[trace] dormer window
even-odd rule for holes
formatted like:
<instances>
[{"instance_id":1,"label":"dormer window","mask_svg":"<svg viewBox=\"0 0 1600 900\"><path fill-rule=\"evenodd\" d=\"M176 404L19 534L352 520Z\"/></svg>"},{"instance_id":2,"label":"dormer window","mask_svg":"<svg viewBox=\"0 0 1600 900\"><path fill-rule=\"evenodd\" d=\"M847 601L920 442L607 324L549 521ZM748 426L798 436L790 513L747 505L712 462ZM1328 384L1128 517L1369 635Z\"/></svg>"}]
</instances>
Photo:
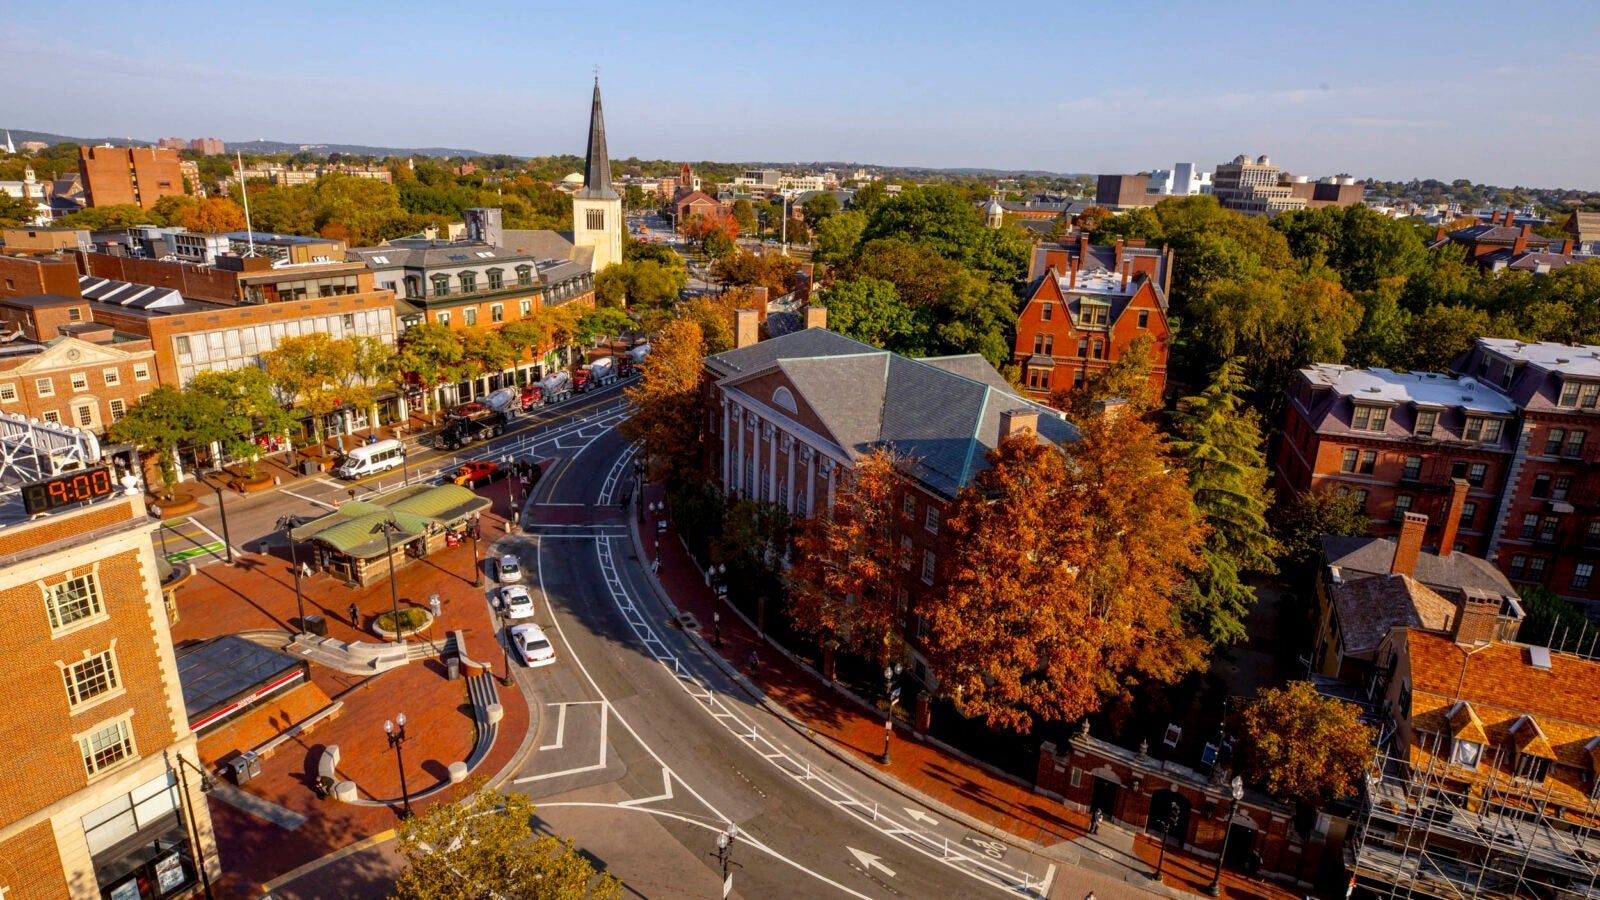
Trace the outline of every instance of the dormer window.
<instances>
[{"instance_id":1,"label":"dormer window","mask_svg":"<svg viewBox=\"0 0 1600 900\"><path fill-rule=\"evenodd\" d=\"M1416 422L1415 433L1419 436L1429 437L1433 436L1438 420L1438 412L1433 410L1423 410L1418 412Z\"/></svg>"},{"instance_id":2,"label":"dormer window","mask_svg":"<svg viewBox=\"0 0 1600 900\"><path fill-rule=\"evenodd\" d=\"M1472 741L1458 740L1452 741L1451 762L1458 766L1471 770L1477 769L1482 757L1483 745Z\"/></svg>"},{"instance_id":3,"label":"dormer window","mask_svg":"<svg viewBox=\"0 0 1600 900\"><path fill-rule=\"evenodd\" d=\"M1351 429L1359 431L1369 431L1380 432L1385 430L1388 418L1388 408L1357 405L1352 416Z\"/></svg>"},{"instance_id":4,"label":"dormer window","mask_svg":"<svg viewBox=\"0 0 1600 900\"><path fill-rule=\"evenodd\" d=\"M1503 424L1499 419L1472 416L1467 418L1464 433L1464 439L1471 442L1493 443L1497 442L1501 435Z\"/></svg>"}]
</instances>

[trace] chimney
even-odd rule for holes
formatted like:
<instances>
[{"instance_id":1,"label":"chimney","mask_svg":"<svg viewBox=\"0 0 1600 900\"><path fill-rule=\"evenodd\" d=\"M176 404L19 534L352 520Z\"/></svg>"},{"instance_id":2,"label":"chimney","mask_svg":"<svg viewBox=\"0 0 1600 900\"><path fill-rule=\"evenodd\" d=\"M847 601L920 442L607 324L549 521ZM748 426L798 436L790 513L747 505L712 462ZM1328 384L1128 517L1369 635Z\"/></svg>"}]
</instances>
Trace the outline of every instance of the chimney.
<instances>
[{"instance_id":1,"label":"chimney","mask_svg":"<svg viewBox=\"0 0 1600 900\"><path fill-rule=\"evenodd\" d=\"M1406 513L1391 564L1390 574L1403 575L1415 578L1415 569L1428 522L1427 516L1415 513Z\"/></svg>"},{"instance_id":2,"label":"chimney","mask_svg":"<svg viewBox=\"0 0 1600 900\"><path fill-rule=\"evenodd\" d=\"M809 304L804 309L804 325L805 329L816 328L826 329L828 316L827 307Z\"/></svg>"},{"instance_id":3,"label":"chimney","mask_svg":"<svg viewBox=\"0 0 1600 900\"><path fill-rule=\"evenodd\" d=\"M1572 256L1575 249L1574 245L1575 241L1571 238L1562 241L1557 252L1561 255L1566 256Z\"/></svg>"},{"instance_id":4,"label":"chimney","mask_svg":"<svg viewBox=\"0 0 1600 900\"><path fill-rule=\"evenodd\" d=\"M1081 260L1087 256L1090 243L1089 236L1086 232L1079 231L1079 251L1078 255Z\"/></svg>"},{"instance_id":5,"label":"chimney","mask_svg":"<svg viewBox=\"0 0 1600 900\"><path fill-rule=\"evenodd\" d=\"M1466 588L1456 599L1458 608L1452 636L1457 644L1482 644L1492 642L1496 636L1502 604L1501 598L1476 588Z\"/></svg>"},{"instance_id":6,"label":"chimney","mask_svg":"<svg viewBox=\"0 0 1600 900\"><path fill-rule=\"evenodd\" d=\"M1122 414L1127 405L1127 399L1114 397L1098 401L1094 405L1093 409L1096 416L1109 420L1113 420Z\"/></svg>"},{"instance_id":7,"label":"chimney","mask_svg":"<svg viewBox=\"0 0 1600 900\"><path fill-rule=\"evenodd\" d=\"M1001 412L999 438L1003 440L1009 437L1025 434L1037 434L1039 417L1038 411L1030 408L1019 408Z\"/></svg>"},{"instance_id":8,"label":"chimney","mask_svg":"<svg viewBox=\"0 0 1600 900\"><path fill-rule=\"evenodd\" d=\"M1069 289L1075 289L1076 285L1076 279L1080 262L1080 257L1074 256L1071 260L1070 264Z\"/></svg>"},{"instance_id":9,"label":"chimney","mask_svg":"<svg viewBox=\"0 0 1600 900\"><path fill-rule=\"evenodd\" d=\"M1469 487L1467 481L1461 478L1456 478L1451 481L1452 491L1443 514L1444 518L1438 554L1441 558L1449 557L1453 550L1459 526L1461 512Z\"/></svg>"},{"instance_id":10,"label":"chimney","mask_svg":"<svg viewBox=\"0 0 1600 900\"><path fill-rule=\"evenodd\" d=\"M1512 250L1513 254L1521 254L1526 250L1528 242L1532 232L1532 224L1524 224L1521 229L1514 242ZM1510 216L1508 212L1508 220Z\"/></svg>"},{"instance_id":11,"label":"chimney","mask_svg":"<svg viewBox=\"0 0 1600 900\"><path fill-rule=\"evenodd\" d=\"M1127 289L1131 274L1132 259L1122 261L1122 270L1121 287L1124 292Z\"/></svg>"},{"instance_id":12,"label":"chimney","mask_svg":"<svg viewBox=\"0 0 1600 900\"><path fill-rule=\"evenodd\" d=\"M742 348L756 344L759 340L759 312L755 309L740 309L735 311L735 348Z\"/></svg>"},{"instance_id":13,"label":"chimney","mask_svg":"<svg viewBox=\"0 0 1600 900\"><path fill-rule=\"evenodd\" d=\"M1125 243L1123 238L1119 237L1114 241L1114 269L1120 269L1123 264L1123 255Z\"/></svg>"}]
</instances>

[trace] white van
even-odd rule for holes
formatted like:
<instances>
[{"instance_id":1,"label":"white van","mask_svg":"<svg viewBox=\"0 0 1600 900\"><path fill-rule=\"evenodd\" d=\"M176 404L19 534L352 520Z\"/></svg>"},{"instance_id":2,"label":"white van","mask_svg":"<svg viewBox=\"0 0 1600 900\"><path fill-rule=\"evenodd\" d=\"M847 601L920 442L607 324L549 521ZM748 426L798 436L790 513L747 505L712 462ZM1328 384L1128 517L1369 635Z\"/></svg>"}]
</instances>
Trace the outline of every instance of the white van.
<instances>
[{"instance_id":1,"label":"white van","mask_svg":"<svg viewBox=\"0 0 1600 900\"><path fill-rule=\"evenodd\" d=\"M350 452L334 472L338 477L349 480L385 471L402 465L404 454L404 448L401 441L394 439L388 439L359 447Z\"/></svg>"}]
</instances>

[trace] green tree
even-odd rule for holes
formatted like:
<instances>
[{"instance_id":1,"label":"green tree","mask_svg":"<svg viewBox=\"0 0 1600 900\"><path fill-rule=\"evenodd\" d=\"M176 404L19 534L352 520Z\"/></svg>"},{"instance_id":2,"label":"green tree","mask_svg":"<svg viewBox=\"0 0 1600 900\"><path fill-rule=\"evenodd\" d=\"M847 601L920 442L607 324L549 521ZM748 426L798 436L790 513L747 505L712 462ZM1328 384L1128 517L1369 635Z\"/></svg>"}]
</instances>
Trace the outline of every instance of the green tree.
<instances>
[{"instance_id":1,"label":"green tree","mask_svg":"<svg viewBox=\"0 0 1600 900\"><path fill-rule=\"evenodd\" d=\"M646 207L646 199L641 186L630 184L625 187L622 198L624 208L628 210L640 210Z\"/></svg>"},{"instance_id":2,"label":"green tree","mask_svg":"<svg viewBox=\"0 0 1600 900\"><path fill-rule=\"evenodd\" d=\"M156 217L136 204L116 204L86 208L57 220L54 224L60 227L95 230L126 228L143 224L157 224Z\"/></svg>"},{"instance_id":3,"label":"green tree","mask_svg":"<svg viewBox=\"0 0 1600 900\"><path fill-rule=\"evenodd\" d=\"M1201 566L1192 574L1191 589L1179 609L1212 644L1236 643L1245 636L1245 617L1255 601L1254 591L1240 580L1246 572L1270 573L1276 570L1273 560L1280 550L1265 518L1270 499L1263 435L1258 415L1243 403L1242 363L1231 359L1220 366L1202 394L1181 399L1173 416L1173 457L1187 472L1194 503L1210 530L1201 549Z\"/></svg>"},{"instance_id":4,"label":"green tree","mask_svg":"<svg viewBox=\"0 0 1600 900\"><path fill-rule=\"evenodd\" d=\"M1016 299L1010 288L974 272L963 271L946 283L933 310L933 321L929 331L928 352L932 355L979 353L993 365L1001 366L1010 358L1012 348L1008 336L1016 318Z\"/></svg>"},{"instance_id":5,"label":"green tree","mask_svg":"<svg viewBox=\"0 0 1600 900\"><path fill-rule=\"evenodd\" d=\"M1518 632L1518 640L1525 644L1545 646L1562 651L1579 652L1592 645L1594 638L1589 632L1596 630L1596 626L1578 607L1541 585L1522 585L1517 588L1526 614Z\"/></svg>"},{"instance_id":6,"label":"green tree","mask_svg":"<svg viewBox=\"0 0 1600 900\"><path fill-rule=\"evenodd\" d=\"M401 337L395 366L401 375L422 389L425 415L430 412L428 408L433 389L445 384L459 381L465 370L464 349L460 337L447 326L436 323L425 323L409 327Z\"/></svg>"},{"instance_id":7,"label":"green tree","mask_svg":"<svg viewBox=\"0 0 1600 900\"><path fill-rule=\"evenodd\" d=\"M635 328L635 324L624 310L609 308L598 308L586 312L578 318L577 327L579 339L585 342L605 335L618 336Z\"/></svg>"},{"instance_id":8,"label":"green tree","mask_svg":"<svg viewBox=\"0 0 1600 900\"><path fill-rule=\"evenodd\" d=\"M1125 400L1133 414L1144 414L1160 403L1151 378L1154 365L1154 340L1149 334L1141 334L1130 342L1125 352L1102 371L1088 378L1083 385L1073 388L1062 388L1051 394L1051 405L1063 410L1071 421L1083 421L1098 414L1097 405L1105 400L1116 399Z\"/></svg>"},{"instance_id":9,"label":"green tree","mask_svg":"<svg viewBox=\"0 0 1600 900\"><path fill-rule=\"evenodd\" d=\"M1346 362L1355 367L1374 367L1405 368L1410 364L1412 335L1412 314L1400 305L1400 291L1392 285L1386 284L1356 295L1363 309L1361 325L1350 339Z\"/></svg>"},{"instance_id":10,"label":"green tree","mask_svg":"<svg viewBox=\"0 0 1600 900\"><path fill-rule=\"evenodd\" d=\"M1371 530L1371 521L1355 494L1342 494L1331 491L1309 491L1305 493L1279 497L1272 510L1272 521L1278 537L1282 567L1302 576L1309 573L1321 557L1323 536L1366 536Z\"/></svg>"},{"instance_id":11,"label":"green tree","mask_svg":"<svg viewBox=\"0 0 1600 900\"><path fill-rule=\"evenodd\" d=\"M860 246L867 221L866 213L853 210L830 216L814 230L813 259L818 262L830 265L837 265L851 258Z\"/></svg>"},{"instance_id":12,"label":"green tree","mask_svg":"<svg viewBox=\"0 0 1600 900\"><path fill-rule=\"evenodd\" d=\"M838 280L822 294L821 300L828 310L830 330L879 347L894 347L900 352L914 352L926 345L925 322L920 321L911 309L901 302L893 283L878 279Z\"/></svg>"},{"instance_id":13,"label":"green tree","mask_svg":"<svg viewBox=\"0 0 1600 900\"><path fill-rule=\"evenodd\" d=\"M897 238L924 246L947 259L1005 281L1019 280L1026 272L1032 242L1016 228L989 229L985 225L980 211L951 185L933 185L905 190L878 206L871 214L863 234L865 240Z\"/></svg>"},{"instance_id":14,"label":"green tree","mask_svg":"<svg viewBox=\"0 0 1600 900\"><path fill-rule=\"evenodd\" d=\"M33 223L38 214L37 204L31 200L15 197L8 193L0 193L0 227L16 227Z\"/></svg>"},{"instance_id":15,"label":"green tree","mask_svg":"<svg viewBox=\"0 0 1600 900\"><path fill-rule=\"evenodd\" d=\"M612 875L599 873L570 840L536 832L533 827L535 806L531 798L519 793L501 793L481 786L459 803L437 802L423 815L403 820L397 828L399 852L407 864L394 885L393 900L478 900L485 897L514 898L521 900L614 900L622 895L622 886Z\"/></svg>"},{"instance_id":16,"label":"green tree","mask_svg":"<svg viewBox=\"0 0 1600 900\"><path fill-rule=\"evenodd\" d=\"M851 200L851 208L861 212L865 215L869 215L875 211L878 206L888 198L887 185L882 181L869 181L859 186Z\"/></svg>"},{"instance_id":17,"label":"green tree","mask_svg":"<svg viewBox=\"0 0 1600 900\"><path fill-rule=\"evenodd\" d=\"M336 340L323 332L284 338L276 348L260 354L261 364L279 398L286 404L303 408L312 418L315 440L320 443L324 439L323 418L344 405L348 396L345 378L354 368L354 346L348 342Z\"/></svg>"},{"instance_id":18,"label":"green tree","mask_svg":"<svg viewBox=\"0 0 1600 900\"><path fill-rule=\"evenodd\" d=\"M721 529L710 545L710 559L727 567L726 579L729 589L743 596L782 597L784 588L785 555L793 539L794 524L786 510L780 504L741 499L729 506L723 516Z\"/></svg>"},{"instance_id":19,"label":"green tree","mask_svg":"<svg viewBox=\"0 0 1600 900\"><path fill-rule=\"evenodd\" d=\"M679 317L695 323L701 330L703 337L703 351L705 355L714 355L733 348L734 342L734 309L721 301L734 291L719 297L697 296L680 305L678 309Z\"/></svg>"},{"instance_id":20,"label":"green tree","mask_svg":"<svg viewBox=\"0 0 1600 900\"><path fill-rule=\"evenodd\" d=\"M468 378L505 370L519 357L519 348L513 347L498 331L479 326L467 328L460 333L464 367Z\"/></svg>"},{"instance_id":21,"label":"green tree","mask_svg":"<svg viewBox=\"0 0 1600 900\"><path fill-rule=\"evenodd\" d=\"M1286 237L1290 250L1296 258L1314 265L1325 265L1338 272L1345 287L1352 292L1372 289L1383 279L1405 278L1420 271L1427 263L1427 249L1419 233L1406 222L1386 216L1362 204L1346 207L1333 206L1288 212L1271 219L1271 225Z\"/></svg>"},{"instance_id":22,"label":"green tree","mask_svg":"<svg viewBox=\"0 0 1600 900\"><path fill-rule=\"evenodd\" d=\"M840 211L840 205L836 196L830 192L825 191L813 195L802 204L802 214L806 223L810 228L814 229Z\"/></svg>"},{"instance_id":23,"label":"green tree","mask_svg":"<svg viewBox=\"0 0 1600 900\"><path fill-rule=\"evenodd\" d=\"M252 479L256 476L260 450L254 439L256 435L284 435L294 426L294 418L275 395L270 380L262 369L253 365L233 370L212 370L197 374L185 390L186 396L203 398L206 408L213 408L209 402L214 399L224 414L219 427L228 436L223 440L227 456L242 462L245 476Z\"/></svg>"},{"instance_id":24,"label":"green tree","mask_svg":"<svg viewBox=\"0 0 1600 900\"><path fill-rule=\"evenodd\" d=\"M210 394L187 393L169 385L161 385L128 409L124 417L110 426L109 433L113 440L134 445L143 453L156 453L161 474L163 499L170 499L177 479L176 452L179 447L200 446L229 439L227 409L221 400Z\"/></svg>"},{"instance_id":25,"label":"green tree","mask_svg":"<svg viewBox=\"0 0 1600 900\"><path fill-rule=\"evenodd\" d=\"M1454 359L1471 347L1478 337L1492 336L1489 314L1483 310L1467 307L1436 304L1430 306L1414 317L1410 332L1408 368L1421 371L1445 371Z\"/></svg>"},{"instance_id":26,"label":"green tree","mask_svg":"<svg viewBox=\"0 0 1600 900\"><path fill-rule=\"evenodd\" d=\"M749 199L741 198L733 203L732 212L733 219L737 222L741 232L746 233L752 233L756 231L757 225L757 218L753 207Z\"/></svg>"}]
</instances>

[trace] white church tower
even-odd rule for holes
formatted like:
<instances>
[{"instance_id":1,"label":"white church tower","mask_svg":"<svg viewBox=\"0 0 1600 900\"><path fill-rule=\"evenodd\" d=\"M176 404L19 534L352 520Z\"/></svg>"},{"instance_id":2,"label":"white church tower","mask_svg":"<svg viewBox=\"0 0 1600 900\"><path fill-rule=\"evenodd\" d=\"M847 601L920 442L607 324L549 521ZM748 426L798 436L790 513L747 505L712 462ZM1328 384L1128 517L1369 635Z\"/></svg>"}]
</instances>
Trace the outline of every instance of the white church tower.
<instances>
[{"instance_id":1,"label":"white church tower","mask_svg":"<svg viewBox=\"0 0 1600 900\"><path fill-rule=\"evenodd\" d=\"M590 129L584 173L585 179L584 187L573 195L574 228L573 240L576 247L593 247L592 270L596 272L612 264L622 262L622 242L623 214L621 198L611 185L611 171L606 143L600 90L597 77L594 88Z\"/></svg>"}]
</instances>

